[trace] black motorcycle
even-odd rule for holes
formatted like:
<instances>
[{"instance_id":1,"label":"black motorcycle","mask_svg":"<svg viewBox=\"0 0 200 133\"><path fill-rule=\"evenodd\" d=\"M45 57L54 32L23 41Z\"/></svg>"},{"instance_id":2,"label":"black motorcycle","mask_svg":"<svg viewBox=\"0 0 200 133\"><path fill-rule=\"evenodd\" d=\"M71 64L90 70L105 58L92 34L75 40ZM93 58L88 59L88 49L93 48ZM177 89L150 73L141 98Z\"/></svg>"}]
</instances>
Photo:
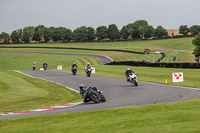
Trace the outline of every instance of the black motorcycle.
<instances>
[{"instance_id":1,"label":"black motorcycle","mask_svg":"<svg viewBox=\"0 0 200 133\"><path fill-rule=\"evenodd\" d=\"M46 70L47 69L47 65L49 64L45 63L43 65L43 69Z\"/></svg>"},{"instance_id":2,"label":"black motorcycle","mask_svg":"<svg viewBox=\"0 0 200 133\"><path fill-rule=\"evenodd\" d=\"M80 90L80 93L85 102L89 102L92 101L96 103L105 102L106 100L105 96L101 93L103 92L101 91L95 87L89 87L87 86L83 88Z\"/></svg>"},{"instance_id":3,"label":"black motorcycle","mask_svg":"<svg viewBox=\"0 0 200 133\"><path fill-rule=\"evenodd\" d=\"M85 73L86 71L87 77L90 77L91 76L92 68L86 68Z\"/></svg>"},{"instance_id":4,"label":"black motorcycle","mask_svg":"<svg viewBox=\"0 0 200 133\"><path fill-rule=\"evenodd\" d=\"M74 75L76 75L77 71L77 67L75 65L72 69L73 76Z\"/></svg>"}]
</instances>

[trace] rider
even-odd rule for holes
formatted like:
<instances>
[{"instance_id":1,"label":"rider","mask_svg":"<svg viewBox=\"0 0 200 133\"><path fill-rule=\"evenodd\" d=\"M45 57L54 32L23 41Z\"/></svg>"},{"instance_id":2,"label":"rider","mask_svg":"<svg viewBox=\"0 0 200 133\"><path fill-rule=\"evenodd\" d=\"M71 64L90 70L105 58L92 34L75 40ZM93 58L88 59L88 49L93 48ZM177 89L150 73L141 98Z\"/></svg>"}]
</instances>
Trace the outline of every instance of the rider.
<instances>
[{"instance_id":1,"label":"rider","mask_svg":"<svg viewBox=\"0 0 200 133\"><path fill-rule=\"evenodd\" d=\"M87 62L86 69L90 68L91 70L92 67L89 62L88 64Z\"/></svg>"},{"instance_id":2,"label":"rider","mask_svg":"<svg viewBox=\"0 0 200 133\"><path fill-rule=\"evenodd\" d=\"M43 69L46 70L48 64L45 62L43 65Z\"/></svg>"},{"instance_id":3,"label":"rider","mask_svg":"<svg viewBox=\"0 0 200 133\"><path fill-rule=\"evenodd\" d=\"M34 61L32 66L34 71L36 68L36 62L35 63Z\"/></svg>"},{"instance_id":4,"label":"rider","mask_svg":"<svg viewBox=\"0 0 200 133\"><path fill-rule=\"evenodd\" d=\"M84 86L84 84L82 84L78 87L80 88L80 93L81 95L85 93L88 89L92 88L93 90L97 91L99 90L95 87L88 86ZM85 97L84 98L83 102L85 103L89 102L88 97L89 96Z\"/></svg>"},{"instance_id":5,"label":"rider","mask_svg":"<svg viewBox=\"0 0 200 133\"><path fill-rule=\"evenodd\" d=\"M127 77L127 82L130 82L129 77L129 75L133 74L131 73L137 74L129 68L128 67L125 73L126 79Z\"/></svg>"},{"instance_id":6,"label":"rider","mask_svg":"<svg viewBox=\"0 0 200 133\"><path fill-rule=\"evenodd\" d=\"M72 65L72 69L74 67L77 67L77 65L75 61Z\"/></svg>"},{"instance_id":7,"label":"rider","mask_svg":"<svg viewBox=\"0 0 200 133\"><path fill-rule=\"evenodd\" d=\"M78 68L78 67L76 63L75 61L72 65L72 70L74 67Z\"/></svg>"}]
</instances>

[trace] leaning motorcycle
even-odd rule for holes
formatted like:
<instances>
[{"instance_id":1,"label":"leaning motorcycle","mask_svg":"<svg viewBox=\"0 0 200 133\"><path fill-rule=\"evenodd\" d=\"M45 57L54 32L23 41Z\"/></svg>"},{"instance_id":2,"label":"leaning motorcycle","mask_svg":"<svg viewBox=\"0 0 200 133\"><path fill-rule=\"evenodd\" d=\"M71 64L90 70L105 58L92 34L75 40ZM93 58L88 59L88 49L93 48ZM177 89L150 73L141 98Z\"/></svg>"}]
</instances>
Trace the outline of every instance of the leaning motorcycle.
<instances>
[{"instance_id":1,"label":"leaning motorcycle","mask_svg":"<svg viewBox=\"0 0 200 133\"><path fill-rule=\"evenodd\" d=\"M128 78L130 79L128 80L136 86L138 86L138 79L135 73L131 73Z\"/></svg>"},{"instance_id":2,"label":"leaning motorcycle","mask_svg":"<svg viewBox=\"0 0 200 133\"><path fill-rule=\"evenodd\" d=\"M101 91L95 87L85 87L84 89L80 91L80 93L83 99L84 98L85 100L85 97L87 102L88 102L92 101L96 103L103 102L107 101L106 100L105 96L103 95L102 91Z\"/></svg>"},{"instance_id":3,"label":"leaning motorcycle","mask_svg":"<svg viewBox=\"0 0 200 133\"><path fill-rule=\"evenodd\" d=\"M91 74L92 68L86 68L86 70L85 70L88 78L89 76L90 78Z\"/></svg>"},{"instance_id":4,"label":"leaning motorcycle","mask_svg":"<svg viewBox=\"0 0 200 133\"><path fill-rule=\"evenodd\" d=\"M75 65L72 69L73 76L74 75L76 75L77 71L77 67Z\"/></svg>"}]
</instances>

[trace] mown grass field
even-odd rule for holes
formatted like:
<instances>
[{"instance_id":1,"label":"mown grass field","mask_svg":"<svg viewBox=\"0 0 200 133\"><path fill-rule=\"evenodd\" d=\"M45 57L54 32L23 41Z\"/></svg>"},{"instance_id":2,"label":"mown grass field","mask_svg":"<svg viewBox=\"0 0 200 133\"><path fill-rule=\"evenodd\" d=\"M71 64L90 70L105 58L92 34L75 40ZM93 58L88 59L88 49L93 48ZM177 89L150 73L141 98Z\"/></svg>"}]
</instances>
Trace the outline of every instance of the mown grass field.
<instances>
[{"instance_id":1,"label":"mown grass field","mask_svg":"<svg viewBox=\"0 0 200 133\"><path fill-rule=\"evenodd\" d=\"M45 52L62 53L68 53L85 54L94 54L98 55L107 56L111 58L116 61L121 61L128 60L126 61L132 60L136 61L145 59L150 61L153 62L158 61L156 60L162 56L159 54L150 54L146 55L144 54L136 54L123 52L107 51L103 51L87 50L75 50L63 49L59 49L37 48L16 48L0 48L0 51L34 51ZM70 57L73 58L74 58L74 56Z\"/></svg>"},{"instance_id":2,"label":"mown grass field","mask_svg":"<svg viewBox=\"0 0 200 133\"><path fill-rule=\"evenodd\" d=\"M84 43L52 43L28 44L10 44L6 46L38 46L63 47L72 47L83 48L87 48L108 49L121 49L126 50L127 48L131 50L134 49L138 49L139 52L141 50L143 53L144 48L152 48L156 50L169 49L188 50L193 50L195 46L192 43L193 38L182 38L178 39L169 39L157 40L139 41L134 41L116 42L94 42Z\"/></svg>"},{"instance_id":3,"label":"mown grass field","mask_svg":"<svg viewBox=\"0 0 200 133\"><path fill-rule=\"evenodd\" d=\"M188 101L175 103L162 104L141 106L129 107L116 108L100 110L87 111L77 112L63 113L47 115L35 116L23 118L19 118L3 120L0 121L0 131L3 132L10 133L45 132L52 133L56 132L63 133L103 133L161 133L194 133L198 133L200 130L200 116L199 114L200 100L192 100Z\"/></svg>"},{"instance_id":4,"label":"mown grass field","mask_svg":"<svg viewBox=\"0 0 200 133\"><path fill-rule=\"evenodd\" d=\"M171 59L172 56L176 56L178 52L177 61L178 62L195 62L195 58L193 54L192 54L195 47L192 43L193 38L182 38L180 39L170 39L158 40L140 41L120 42L99 42L91 43L93 42L87 43L55 43L47 44L43 43L37 44L31 44L5 45L8 46L33 46L48 47L52 47L79 48L100 49L113 49L124 50L133 51L144 52L144 49L150 49L150 55L142 55L119 52L105 52L97 51L77 50L63 50L41 49L38 51L44 51L53 52L51 51L58 52L71 52L75 53L79 52L82 53L97 54L106 56L110 56L112 58L116 61L132 60L136 61L141 60L146 60L149 62L154 62L159 58L162 56L159 54L155 54L153 53L157 51L161 51L165 52L166 56L162 62L172 62ZM30 51L37 50L39 49L30 49L29 50ZM184 50L186 51L176 51L178 50ZM27 48L23 50L28 50ZM5 49L0 49L0 50L4 50Z\"/></svg>"},{"instance_id":5,"label":"mown grass field","mask_svg":"<svg viewBox=\"0 0 200 133\"><path fill-rule=\"evenodd\" d=\"M12 119L0 120L0 132L47 132L87 132L91 133L96 132L120 132L131 132L144 133L165 132L196 133L200 132L200 108L200 99L192 100L174 103L150 105L143 106L127 107L79 112L75 112L55 114ZM71 64L75 61L77 62L79 67L78 72L84 74L84 68L86 63L89 62L96 68L96 73L91 76L100 76L118 78L124 78L124 72L128 66L102 66L98 60L88 57L75 57L59 55L35 54L13 53L0 53L0 95L6 97L6 96L15 98L11 99L0 100L0 108L7 106L4 112L25 110L19 107L23 104L24 100L20 101L20 97L26 99L29 97L33 97L33 99L28 99L27 105L30 103L40 104L36 102L44 103L41 106L56 104L56 102L67 102L66 95L72 91L66 92L66 88L37 79L33 79L9 70L21 70L31 70L31 65L35 60L37 63L37 70L41 67L43 62L49 63L48 70L55 70L57 65L63 64L64 71L71 71ZM140 81L144 81L164 84L166 78L168 80L168 84L173 85L193 87L200 88L200 69L187 69L165 68L137 67L131 67L137 74ZM184 83L171 83L171 72L184 72ZM70 101L80 101L80 96L76 93L71 95L71 99L67 99ZM20 85L30 86L30 91L34 92L30 96L27 91L27 87L20 88ZM51 101L47 103L44 102L44 101L52 98L58 100L55 102ZM183 39L184 45L179 49L184 49L187 41ZM140 42L138 43L145 46L148 41ZM33 104L33 106L27 106L26 110L33 107L39 108ZM54 94L48 95L51 91L53 94L56 89L57 91L56 97ZM124 48L129 45L122 46L122 44L116 44L116 45ZM66 52L70 52L78 53L82 51L69 51ZM41 90L42 94L38 94L36 90ZM161 43L160 45L156 45L156 47L164 47ZM174 40L170 38L170 42L173 44ZM105 48L106 43L100 44ZM169 42L169 40L156 40L159 41L164 41ZM90 44L86 47L95 47ZM192 50L192 45L187 47ZM188 44L191 43L188 37ZM164 46L167 48L172 48L169 46ZM109 54L118 54L116 53L106 53ZM91 51L94 55L96 52ZM77 44L77 46L85 44ZM13 94L17 91L17 95ZM15 103L19 103L19 105L15 105ZM176 45L180 44L177 41ZM67 44L59 44L62 45L69 45ZM59 52L59 49L54 51ZM56 98L58 94L59 99ZM45 49L39 49L43 51Z\"/></svg>"},{"instance_id":6,"label":"mown grass field","mask_svg":"<svg viewBox=\"0 0 200 133\"><path fill-rule=\"evenodd\" d=\"M47 107L54 105L55 105L74 102L78 102L82 101L82 100L79 95L78 96L76 92L71 91L64 87L53 83L38 79L28 77L24 75L11 71L0 71L0 114L3 113L15 112L20 111L26 111L31 109L35 109Z\"/></svg>"}]
</instances>

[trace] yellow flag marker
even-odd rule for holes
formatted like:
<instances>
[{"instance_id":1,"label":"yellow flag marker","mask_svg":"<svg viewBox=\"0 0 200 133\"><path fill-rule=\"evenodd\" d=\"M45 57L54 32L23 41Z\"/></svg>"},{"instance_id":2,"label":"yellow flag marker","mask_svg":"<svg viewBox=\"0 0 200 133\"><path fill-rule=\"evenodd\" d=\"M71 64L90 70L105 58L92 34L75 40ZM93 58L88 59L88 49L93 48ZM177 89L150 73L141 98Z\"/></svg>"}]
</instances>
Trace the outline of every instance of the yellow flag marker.
<instances>
[{"instance_id":1,"label":"yellow flag marker","mask_svg":"<svg viewBox=\"0 0 200 133\"><path fill-rule=\"evenodd\" d=\"M165 79L165 84L167 84L167 79Z\"/></svg>"}]
</instances>

